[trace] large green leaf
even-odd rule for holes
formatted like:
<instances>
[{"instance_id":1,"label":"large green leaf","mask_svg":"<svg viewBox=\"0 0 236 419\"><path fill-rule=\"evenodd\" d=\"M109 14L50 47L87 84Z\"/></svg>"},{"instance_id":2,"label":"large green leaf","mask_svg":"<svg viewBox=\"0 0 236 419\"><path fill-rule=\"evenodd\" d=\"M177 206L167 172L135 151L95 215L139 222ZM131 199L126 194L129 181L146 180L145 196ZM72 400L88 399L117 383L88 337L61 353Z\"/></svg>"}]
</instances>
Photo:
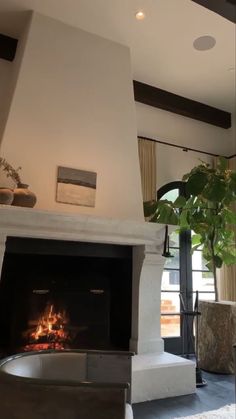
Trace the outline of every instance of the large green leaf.
<instances>
[{"instance_id":1,"label":"large green leaf","mask_svg":"<svg viewBox=\"0 0 236 419\"><path fill-rule=\"evenodd\" d=\"M180 215L179 220L180 228L183 230L190 229L189 221L188 220L188 212L187 210L183 210Z\"/></svg>"},{"instance_id":2,"label":"large green leaf","mask_svg":"<svg viewBox=\"0 0 236 419\"><path fill-rule=\"evenodd\" d=\"M174 225L178 225L179 223L179 216L173 211L170 218L169 224Z\"/></svg>"},{"instance_id":3,"label":"large green leaf","mask_svg":"<svg viewBox=\"0 0 236 419\"><path fill-rule=\"evenodd\" d=\"M210 262L206 263L206 265L205 265L208 269L209 271L213 271L213 262L212 261L208 261Z\"/></svg>"},{"instance_id":4,"label":"large green leaf","mask_svg":"<svg viewBox=\"0 0 236 419\"><path fill-rule=\"evenodd\" d=\"M216 202L221 202L225 196L227 191L226 185L224 181L220 177L214 176L212 176L210 180L202 192L203 197L207 199L208 200Z\"/></svg>"},{"instance_id":5,"label":"large green leaf","mask_svg":"<svg viewBox=\"0 0 236 419\"><path fill-rule=\"evenodd\" d=\"M149 217L149 222L156 222L157 224L158 220L158 217L159 215L157 211L153 216L152 215L150 219Z\"/></svg>"},{"instance_id":6,"label":"large green leaf","mask_svg":"<svg viewBox=\"0 0 236 419\"><path fill-rule=\"evenodd\" d=\"M191 174L187 181L186 186L187 193L191 194L190 195L194 194L195 195L199 195L203 190L208 181L208 177L206 173L199 171L195 173Z\"/></svg>"},{"instance_id":7,"label":"large green leaf","mask_svg":"<svg viewBox=\"0 0 236 419\"><path fill-rule=\"evenodd\" d=\"M144 213L145 217L148 217L154 214L157 209L157 201L153 200L149 201L147 201L143 203Z\"/></svg>"},{"instance_id":8,"label":"large green leaf","mask_svg":"<svg viewBox=\"0 0 236 419\"><path fill-rule=\"evenodd\" d=\"M201 211L192 211L189 217L190 221L191 219L191 224L195 224L204 223L206 222L206 216L205 212Z\"/></svg>"},{"instance_id":9,"label":"large green leaf","mask_svg":"<svg viewBox=\"0 0 236 419\"><path fill-rule=\"evenodd\" d=\"M199 234L193 234L191 240L192 240L192 244L193 246L197 246L201 245L201 240L202 236Z\"/></svg>"},{"instance_id":10,"label":"large green leaf","mask_svg":"<svg viewBox=\"0 0 236 419\"><path fill-rule=\"evenodd\" d=\"M236 263L236 253L234 249L228 250L230 249L227 249L223 250L221 254L222 256L223 262L227 265L231 265Z\"/></svg>"},{"instance_id":11,"label":"large green leaf","mask_svg":"<svg viewBox=\"0 0 236 419\"><path fill-rule=\"evenodd\" d=\"M209 226L208 224L203 222L204 223L197 223L196 225L191 224L190 228L197 234L199 234L203 237L204 237L204 233L208 231L209 230Z\"/></svg>"},{"instance_id":12,"label":"large green leaf","mask_svg":"<svg viewBox=\"0 0 236 419\"><path fill-rule=\"evenodd\" d=\"M196 205L197 198L195 196L191 196L191 197L187 199L185 206L185 209L191 209L196 207L197 209L198 205L198 204Z\"/></svg>"},{"instance_id":13,"label":"large green leaf","mask_svg":"<svg viewBox=\"0 0 236 419\"><path fill-rule=\"evenodd\" d=\"M223 262L222 258L217 255L216 254L213 258L216 268L221 268L223 263Z\"/></svg>"},{"instance_id":14,"label":"large green leaf","mask_svg":"<svg viewBox=\"0 0 236 419\"><path fill-rule=\"evenodd\" d=\"M175 201L174 200L173 206L176 208L181 208L185 206L186 204L186 199L185 197L180 195L180 197L179 195Z\"/></svg>"},{"instance_id":15,"label":"large green leaf","mask_svg":"<svg viewBox=\"0 0 236 419\"><path fill-rule=\"evenodd\" d=\"M178 216L176 215L174 210L171 204L167 203L162 205L161 206L158 211L158 222L164 224L171 224L175 225L178 224Z\"/></svg>"}]
</instances>

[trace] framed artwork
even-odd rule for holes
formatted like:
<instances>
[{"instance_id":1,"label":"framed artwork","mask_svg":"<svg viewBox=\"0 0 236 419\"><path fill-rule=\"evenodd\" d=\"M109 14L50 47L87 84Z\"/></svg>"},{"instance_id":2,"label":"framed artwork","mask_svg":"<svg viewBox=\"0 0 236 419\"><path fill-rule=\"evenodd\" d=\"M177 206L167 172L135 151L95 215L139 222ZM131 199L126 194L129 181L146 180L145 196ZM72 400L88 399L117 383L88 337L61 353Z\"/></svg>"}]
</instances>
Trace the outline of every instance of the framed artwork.
<instances>
[{"instance_id":1,"label":"framed artwork","mask_svg":"<svg viewBox=\"0 0 236 419\"><path fill-rule=\"evenodd\" d=\"M97 173L88 171L70 168L59 166L58 169L57 180L56 201L62 203L78 205L82 206L95 207L96 183L97 177Z\"/></svg>"}]
</instances>

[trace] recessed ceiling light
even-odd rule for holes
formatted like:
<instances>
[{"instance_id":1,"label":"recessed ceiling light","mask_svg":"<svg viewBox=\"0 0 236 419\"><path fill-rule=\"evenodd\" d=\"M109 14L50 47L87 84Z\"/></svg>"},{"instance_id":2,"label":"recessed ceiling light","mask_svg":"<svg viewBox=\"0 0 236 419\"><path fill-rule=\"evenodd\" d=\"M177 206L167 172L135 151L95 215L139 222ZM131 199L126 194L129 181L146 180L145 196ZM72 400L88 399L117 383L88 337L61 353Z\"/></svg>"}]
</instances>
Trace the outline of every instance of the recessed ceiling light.
<instances>
[{"instance_id":1,"label":"recessed ceiling light","mask_svg":"<svg viewBox=\"0 0 236 419\"><path fill-rule=\"evenodd\" d=\"M215 46L216 42L216 40L214 37L207 35L203 36L202 36L194 40L193 45L195 49L201 51L205 51L211 49Z\"/></svg>"},{"instance_id":2,"label":"recessed ceiling light","mask_svg":"<svg viewBox=\"0 0 236 419\"><path fill-rule=\"evenodd\" d=\"M144 11L143 13L141 10L139 11L135 14L137 20L143 20L145 17Z\"/></svg>"}]
</instances>

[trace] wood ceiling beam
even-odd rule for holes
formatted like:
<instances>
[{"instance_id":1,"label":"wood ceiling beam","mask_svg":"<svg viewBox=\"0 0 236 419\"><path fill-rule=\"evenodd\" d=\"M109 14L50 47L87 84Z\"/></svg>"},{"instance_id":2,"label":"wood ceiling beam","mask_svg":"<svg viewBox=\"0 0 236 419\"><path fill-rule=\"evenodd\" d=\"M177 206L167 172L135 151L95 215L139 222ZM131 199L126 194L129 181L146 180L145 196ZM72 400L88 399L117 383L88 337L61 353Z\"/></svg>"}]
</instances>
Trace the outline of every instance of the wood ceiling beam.
<instances>
[{"instance_id":1,"label":"wood ceiling beam","mask_svg":"<svg viewBox=\"0 0 236 419\"><path fill-rule=\"evenodd\" d=\"M0 58L3 59L10 61L13 61L15 57L17 46L18 40L14 38L7 36L3 34L0 34Z\"/></svg>"},{"instance_id":2,"label":"wood ceiling beam","mask_svg":"<svg viewBox=\"0 0 236 419\"><path fill-rule=\"evenodd\" d=\"M191 0L198 4L218 14L234 23L236 23L236 0Z\"/></svg>"},{"instance_id":3,"label":"wood ceiling beam","mask_svg":"<svg viewBox=\"0 0 236 419\"><path fill-rule=\"evenodd\" d=\"M134 80L133 82L134 88L134 93L135 101L151 106L184 116L220 127L227 129L231 127L231 113L215 108L193 100L169 92Z\"/></svg>"}]
</instances>

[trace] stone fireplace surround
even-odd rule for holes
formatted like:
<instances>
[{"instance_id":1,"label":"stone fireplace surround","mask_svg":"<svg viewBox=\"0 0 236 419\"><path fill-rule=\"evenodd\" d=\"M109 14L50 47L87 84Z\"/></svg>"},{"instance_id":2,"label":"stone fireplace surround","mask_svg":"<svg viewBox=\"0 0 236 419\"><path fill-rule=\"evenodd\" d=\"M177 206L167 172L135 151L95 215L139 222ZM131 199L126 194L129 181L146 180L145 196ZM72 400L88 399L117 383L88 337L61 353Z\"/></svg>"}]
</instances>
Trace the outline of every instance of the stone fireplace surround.
<instances>
[{"instance_id":1,"label":"stone fireplace surround","mask_svg":"<svg viewBox=\"0 0 236 419\"><path fill-rule=\"evenodd\" d=\"M76 241L125 245L129 245L133 247L132 304L132 327L130 343L130 350L135 352L132 368L132 402L136 402L193 393L195 389L195 365L190 361L164 352L164 344L160 334L160 304L161 278L165 259L161 256L164 237L164 226L155 224L125 220L61 213L0 205L0 272L5 252L5 243L8 236Z\"/></svg>"}]
</instances>

